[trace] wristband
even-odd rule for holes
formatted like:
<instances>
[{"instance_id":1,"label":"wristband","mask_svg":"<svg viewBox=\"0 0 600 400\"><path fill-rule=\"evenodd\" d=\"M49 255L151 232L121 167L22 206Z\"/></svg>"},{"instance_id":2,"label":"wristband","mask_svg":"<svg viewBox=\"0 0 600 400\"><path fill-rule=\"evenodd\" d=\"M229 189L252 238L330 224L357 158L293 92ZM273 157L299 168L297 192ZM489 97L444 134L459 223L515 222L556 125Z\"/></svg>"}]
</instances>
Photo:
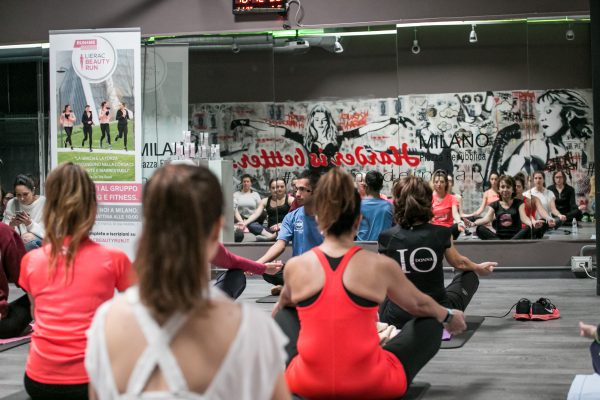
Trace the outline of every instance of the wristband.
<instances>
[{"instance_id":1,"label":"wristband","mask_svg":"<svg viewBox=\"0 0 600 400\"><path fill-rule=\"evenodd\" d=\"M451 322L453 318L454 313L453 313L452 309L447 308L447 314L442 323L446 324Z\"/></svg>"}]
</instances>

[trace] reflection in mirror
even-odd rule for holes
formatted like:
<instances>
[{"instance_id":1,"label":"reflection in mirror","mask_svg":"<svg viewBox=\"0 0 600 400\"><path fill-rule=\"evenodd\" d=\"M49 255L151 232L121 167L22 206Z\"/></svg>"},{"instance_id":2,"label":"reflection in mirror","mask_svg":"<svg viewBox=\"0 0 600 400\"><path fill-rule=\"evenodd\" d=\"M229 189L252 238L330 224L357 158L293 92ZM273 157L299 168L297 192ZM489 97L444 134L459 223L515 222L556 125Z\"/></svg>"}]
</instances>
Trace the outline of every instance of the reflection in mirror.
<instances>
[{"instance_id":1,"label":"reflection in mirror","mask_svg":"<svg viewBox=\"0 0 600 400\"><path fill-rule=\"evenodd\" d=\"M257 134L254 125L257 111L263 113L273 101L273 40L271 34L252 34L248 35L233 35L203 36L183 39L188 41L190 49L190 106L192 113L190 129L198 139L199 151L203 151L203 145L208 152L211 145L219 145L219 161L208 161L211 169L218 167L222 173L223 182L233 182L231 187L224 187L227 225L231 230L231 238L224 237L224 241L252 241L265 234L266 218L263 214L263 199L269 192L268 183L269 177L263 174L265 162L269 162L269 156L262 153L265 143L272 143L272 130L265 130Z\"/></svg>"},{"instance_id":2,"label":"reflection in mirror","mask_svg":"<svg viewBox=\"0 0 600 400\"><path fill-rule=\"evenodd\" d=\"M359 187L369 171L375 171L381 176L371 192L363 192L364 204L375 201L385 203L388 211L385 223L368 226L364 217L358 236L358 240L377 240L379 231L391 225L391 204L386 201L399 166L407 167L399 151L397 113L396 37L394 28L382 26L374 29L364 28L293 32L293 36L276 39L274 59L275 63L275 99L283 118L275 124L278 151L288 162L279 167L288 182L305 170L319 175L334 166L339 166L357 177ZM296 201L301 205L310 196L311 192L301 192L299 187ZM384 194L385 200L378 198L381 190ZM277 39L283 43L281 47L277 45ZM302 186L308 182L301 180Z\"/></svg>"},{"instance_id":3,"label":"reflection in mirror","mask_svg":"<svg viewBox=\"0 0 600 400\"><path fill-rule=\"evenodd\" d=\"M528 110L519 108L520 92L527 88L527 36L525 22L466 21L462 23L403 25L398 27L398 74L402 115L415 123L406 140L410 145L409 153L419 157L419 163L411 172L429 181L437 170L445 171L451 178L461 216L448 222L459 222L460 240L475 238L485 239L510 239L522 229L516 209L506 216L500 202L509 209L513 202L511 193L506 199L510 204L502 201L498 184L500 175L513 175L517 171L508 171L509 158L505 157L506 152L524 145L519 133L527 123ZM529 238L529 233L521 232L518 238ZM509 182L510 190L514 193L514 186ZM415 52L415 41L419 51Z\"/></svg>"},{"instance_id":4,"label":"reflection in mirror","mask_svg":"<svg viewBox=\"0 0 600 400\"><path fill-rule=\"evenodd\" d=\"M589 17L570 17L555 21L529 19L528 24L528 73L530 81L533 126L531 138L528 171L530 175L532 201L538 203L537 218L545 222L545 237L553 239L587 238L594 227L585 225L592 214L590 204L594 194L591 185L594 177L591 74ZM545 209L547 216L539 214Z\"/></svg>"}]
</instances>

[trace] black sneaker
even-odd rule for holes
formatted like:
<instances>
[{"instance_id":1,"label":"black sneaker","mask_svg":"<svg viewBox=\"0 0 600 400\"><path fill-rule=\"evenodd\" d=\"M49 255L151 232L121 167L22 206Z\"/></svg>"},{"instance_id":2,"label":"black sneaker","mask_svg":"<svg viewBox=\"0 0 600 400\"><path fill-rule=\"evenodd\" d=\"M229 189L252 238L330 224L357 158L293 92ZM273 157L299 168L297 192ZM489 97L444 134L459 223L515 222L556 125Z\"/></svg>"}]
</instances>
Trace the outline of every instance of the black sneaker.
<instances>
[{"instance_id":1,"label":"black sneaker","mask_svg":"<svg viewBox=\"0 0 600 400\"><path fill-rule=\"evenodd\" d=\"M515 314L512 317L518 320L530 320L531 318L531 308L532 306L530 300L525 298L521 298L518 302L516 306Z\"/></svg>"},{"instance_id":2,"label":"black sneaker","mask_svg":"<svg viewBox=\"0 0 600 400\"><path fill-rule=\"evenodd\" d=\"M531 320L539 320L543 321L560 318L560 313L556 306L551 303L549 299L545 298L541 298L531 305Z\"/></svg>"}]
</instances>

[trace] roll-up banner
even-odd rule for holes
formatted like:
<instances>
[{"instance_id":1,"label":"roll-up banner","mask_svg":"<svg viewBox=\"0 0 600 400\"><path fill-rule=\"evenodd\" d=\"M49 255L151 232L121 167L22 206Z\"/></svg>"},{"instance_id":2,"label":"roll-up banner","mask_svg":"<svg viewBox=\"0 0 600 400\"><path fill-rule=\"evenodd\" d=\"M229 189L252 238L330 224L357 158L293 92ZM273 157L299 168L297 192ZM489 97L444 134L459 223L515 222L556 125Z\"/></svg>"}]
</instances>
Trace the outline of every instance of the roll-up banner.
<instances>
[{"instance_id":1,"label":"roll-up banner","mask_svg":"<svg viewBox=\"0 0 600 400\"><path fill-rule=\"evenodd\" d=\"M134 240L140 228L142 180L141 159L141 70L140 45L141 37L139 27L125 29L50 31L50 101L51 167L70 161L84 167L96 184L98 207L96 223L90 235L97 242L123 249L133 258L134 252Z\"/></svg>"}]
</instances>

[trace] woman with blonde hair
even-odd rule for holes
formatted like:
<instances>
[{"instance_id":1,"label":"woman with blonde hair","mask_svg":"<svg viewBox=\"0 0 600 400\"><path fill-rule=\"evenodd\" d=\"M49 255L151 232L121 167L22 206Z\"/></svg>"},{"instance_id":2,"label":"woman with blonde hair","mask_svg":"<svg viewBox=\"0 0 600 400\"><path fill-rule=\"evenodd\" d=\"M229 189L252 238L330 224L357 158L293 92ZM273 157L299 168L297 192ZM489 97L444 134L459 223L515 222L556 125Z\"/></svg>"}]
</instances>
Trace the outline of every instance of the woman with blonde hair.
<instances>
[{"instance_id":1,"label":"woman with blonde hair","mask_svg":"<svg viewBox=\"0 0 600 400\"><path fill-rule=\"evenodd\" d=\"M286 381L293 392L307 398L383 399L402 397L416 374L437 352L440 346L443 322L449 331L457 333L466 328L462 311L445 309L428 296L420 292L405 276L394 260L388 257L364 250L353 244L360 222L360 196L354 187L352 176L335 167L321 178L311 201L318 206L316 212L318 224L324 235L323 243L309 251L288 261L284 270L285 282L280 301L274 310L276 320L287 334L291 342L287 349L290 362L286 372ZM419 317L406 324L400 333L381 347L376 326L378 306L387 296L395 302Z\"/></svg>"},{"instance_id":2,"label":"woman with blonde hair","mask_svg":"<svg viewBox=\"0 0 600 400\"><path fill-rule=\"evenodd\" d=\"M167 165L157 170L145 187L143 201L143 226L134 266L139 277L139 285L128 290L125 295L101 306L90 329L86 365L92 386L89 390L100 399L135 398L169 399L174 398L197 399L201 398L229 400L290 399L283 376L285 361L285 337L268 315L245 304L237 304L209 285L210 277L209 260L213 259L219 245L219 233L223 225L223 197L218 180L207 168L187 165Z\"/></svg>"},{"instance_id":3,"label":"woman with blonde hair","mask_svg":"<svg viewBox=\"0 0 600 400\"><path fill-rule=\"evenodd\" d=\"M104 247L91 240L88 235L95 222L97 207L95 185L81 166L69 162L60 165L49 173L46 182L46 200L43 212L44 227L47 227L43 246L26 254L21 263L19 284L29 295L34 318L36 322L26 367L24 381L26 391L32 399L86 399L88 379L84 366L84 357L86 345L86 334L96 310L103 302L113 297L115 288L122 291L129 286L131 278L131 264L125 253L119 250Z\"/></svg>"}]
</instances>

